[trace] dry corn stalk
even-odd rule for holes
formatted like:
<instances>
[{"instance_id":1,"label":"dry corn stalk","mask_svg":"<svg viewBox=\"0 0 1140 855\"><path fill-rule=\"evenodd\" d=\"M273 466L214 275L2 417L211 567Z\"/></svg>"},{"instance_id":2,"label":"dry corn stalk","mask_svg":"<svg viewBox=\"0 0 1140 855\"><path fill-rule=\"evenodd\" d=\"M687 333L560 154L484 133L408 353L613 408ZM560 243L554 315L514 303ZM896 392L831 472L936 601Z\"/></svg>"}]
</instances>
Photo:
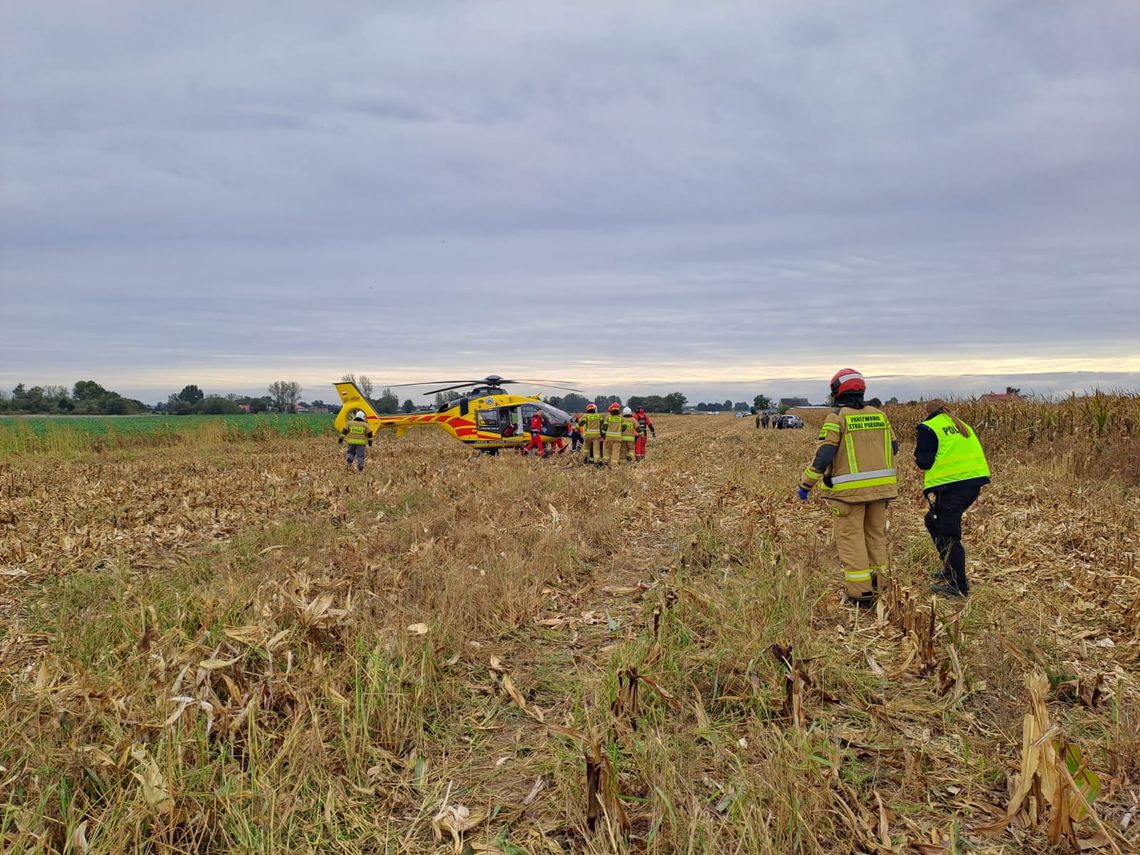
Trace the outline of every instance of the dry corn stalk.
<instances>
[{"instance_id":1,"label":"dry corn stalk","mask_svg":"<svg viewBox=\"0 0 1140 855\"><path fill-rule=\"evenodd\" d=\"M810 686L811 682L809 678L792 658L792 644L784 647L774 643L770 648L771 653L784 668L785 697L782 709L782 714L791 720L794 727L799 730L804 729L803 696L805 686Z\"/></svg>"},{"instance_id":2,"label":"dry corn stalk","mask_svg":"<svg viewBox=\"0 0 1140 855\"><path fill-rule=\"evenodd\" d=\"M1021 767L1003 818L976 829L982 834L1002 834L1014 820L1025 827L1035 827L1048 816L1048 838L1056 846L1062 839L1072 846L1081 846L1074 823L1090 817L1102 833L1095 838L1095 845L1109 845L1115 853L1120 851L1091 806L1100 788L1099 778L1087 768L1078 748L1054 737L1061 736L1059 727L1051 722L1045 700L1049 687L1047 678L1040 671L1025 676L1025 683L1029 694L1030 712L1024 716Z\"/></svg>"},{"instance_id":3,"label":"dry corn stalk","mask_svg":"<svg viewBox=\"0 0 1140 855\"><path fill-rule=\"evenodd\" d=\"M603 815L620 829L623 835L628 833L631 826L630 821L620 801L618 783L612 765L596 742L589 746L583 746L583 750L586 770L587 826L591 831L595 829L598 817Z\"/></svg>"}]
</instances>

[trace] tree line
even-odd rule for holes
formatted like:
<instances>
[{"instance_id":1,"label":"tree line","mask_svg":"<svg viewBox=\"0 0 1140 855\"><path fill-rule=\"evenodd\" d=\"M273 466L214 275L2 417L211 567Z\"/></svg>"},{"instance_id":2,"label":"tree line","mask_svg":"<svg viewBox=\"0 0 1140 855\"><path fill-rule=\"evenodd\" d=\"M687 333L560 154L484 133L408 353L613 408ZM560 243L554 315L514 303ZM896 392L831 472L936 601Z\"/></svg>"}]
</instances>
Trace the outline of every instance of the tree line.
<instances>
[{"instance_id":1,"label":"tree line","mask_svg":"<svg viewBox=\"0 0 1140 855\"><path fill-rule=\"evenodd\" d=\"M33 386L28 388L21 382L9 393L0 391L0 412L11 414L94 415L128 415L146 412L149 408L140 401L124 397L118 393L107 389L92 380L80 380L70 389L64 386Z\"/></svg>"},{"instance_id":2,"label":"tree line","mask_svg":"<svg viewBox=\"0 0 1140 855\"><path fill-rule=\"evenodd\" d=\"M270 384L265 395L257 396L232 394L220 395L207 394L196 384L188 384L162 402L149 406L138 400L124 397L92 380L80 380L70 389L63 386L35 386L28 388L21 382L9 394L0 390L0 413L14 414L87 415L128 415L153 412L177 415L209 414L216 415L271 412L292 413L301 405L302 386L295 381L279 380ZM666 395L632 396L625 401L618 395L598 395L591 399L579 393L544 397L545 402L571 413L581 413L591 401L604 412L613 402L658 413L682 413L688 400L680 391ZM402 403L391 387L385 387L376 395L374 382L366 375L357 376L350 373L341 378L342 382L353 382L378 414L411 413L423 408L408 397ZM698 411L766 409L772 404L766 395L757 395L750 406L747 402L700 403L695 406ZM434 408L439 409L462 396L453 390L435 394ZM315 400L306 406L325 407L324 401Z\"/></svg>"},{"instance_id":3,"label":"tree line","mask_svg":"<svg viewBox=\"0 0 1140 855\"><path fill-rule=\"evenodd\" d=\"M152 412L180 415L205 414L233 414L267 412L293 413L297 411L302 387L295 381L276 381L269 386L265 396L227 395L206 395L197 384L189 384L152 407L136 399L128 398L92 380L79 380L70 389L64 386L33 386L28 388L21 382L9 393L0 390L0 413L15 415L133 415ZM315 401L314 405L323 406L323 402Z\"/></svg>"}]
</instances>

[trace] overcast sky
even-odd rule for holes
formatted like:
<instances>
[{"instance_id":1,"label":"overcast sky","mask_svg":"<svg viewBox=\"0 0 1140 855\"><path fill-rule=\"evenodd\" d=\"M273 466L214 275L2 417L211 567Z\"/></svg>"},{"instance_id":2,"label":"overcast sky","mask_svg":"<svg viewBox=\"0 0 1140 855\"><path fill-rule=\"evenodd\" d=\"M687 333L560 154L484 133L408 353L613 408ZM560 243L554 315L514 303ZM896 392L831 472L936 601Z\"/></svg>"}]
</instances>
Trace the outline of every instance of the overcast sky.
<instances>
[{"instance_id":1,"label":"overcast sky","mask_svg":"<svg viewBox=\"0 0 1140 855\"><path fill-rule=\"evenodd\" d=\"M388 383L512 374L572 380L593 392L685 391L691 400L801 394L820 400L836 368L861 368L881 396L981 392L1011 384L1041 392L1140 384L1140 2L1004 2L613 2L124 2L0 3L0 388L91 379L149 403L194 382L208 392L262 393L273 379L299 380L305 399L335 397L330 383L349 370Z\"/></svg>"}]
</instances>

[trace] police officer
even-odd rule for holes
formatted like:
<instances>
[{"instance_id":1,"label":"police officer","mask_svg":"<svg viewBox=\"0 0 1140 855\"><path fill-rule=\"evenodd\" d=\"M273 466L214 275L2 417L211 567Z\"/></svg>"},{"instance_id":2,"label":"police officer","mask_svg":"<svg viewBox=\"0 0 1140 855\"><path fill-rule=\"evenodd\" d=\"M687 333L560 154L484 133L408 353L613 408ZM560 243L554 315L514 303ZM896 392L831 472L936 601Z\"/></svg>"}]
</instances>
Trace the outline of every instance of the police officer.
<instances>
[{"instance_id":1,"label":"police officer","mask_svg":"<svg viewBox=\"0 0 1140 855\"><path fill-rule=\"evenodd\" d=\"M965 552L961 542L963 513L977 500L982 487L990 482L990 468L975 430L949 411L944 401L936 399L925 404L926 419L916 427L915 463L925 473L923 490L928 502L928 510L923 520L942 561L942 566L932 590L945 595L967 597L969 587L965 571Z\"/></svg>"},{"instance_id":2,"label":"police officer","mask_svg":"<svg viewBox=\"0 0 1140 855\"><path fill-rule=\"evenodd\" d=\"M367 424L365 416L358 410L353 417L344 427L338 440L338 444L344 443L347 445L346 452L346 465L347 471L352 472L354 460L359 473L364 470L366 452L364 447L372 445L373 433Z\"/></svg>"},{"instance_id":3,"label":"police officer","mask_svg":"<svg viewBox=\"0 0 1140 855\"><path fill-rule=\"evenodd\" d=\"M804 471L798 491L799 500L806 500L811 489L819 483L834 516L834 537L845 576L848 603L865 608L873 606L877 590L883 583L888 560L886 535L887 505L897 494L897 477L893 458L898 446L889 422L882 411L864 403L865 381L859 371L843 368L833 376L830 387L835 409L826 416L818 437L818 444L813 461Z\"/></svg>"}]
</instances>

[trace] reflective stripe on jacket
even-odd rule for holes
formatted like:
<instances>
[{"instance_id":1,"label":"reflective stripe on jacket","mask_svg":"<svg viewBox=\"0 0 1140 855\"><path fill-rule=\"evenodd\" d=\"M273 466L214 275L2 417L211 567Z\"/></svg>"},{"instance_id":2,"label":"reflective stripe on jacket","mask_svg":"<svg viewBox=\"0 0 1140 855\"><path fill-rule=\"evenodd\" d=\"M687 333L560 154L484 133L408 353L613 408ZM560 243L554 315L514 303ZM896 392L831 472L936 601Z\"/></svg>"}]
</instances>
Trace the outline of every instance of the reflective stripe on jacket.
<instances>
[{"instance_id":1,"label":"reflective stripe on jacket","mask_svg":"<svg viewBox=\"0 0 1140 855\"><path fill-rule=\"evenodd\" d=\"M349 445L366 445L371 432L366 423L354 420L348 423L344 431L346 435L346 443Z\"/></svg>"},{"instance_id":2,"label":"reflective stripe on jacket","mask_svg":"<svg viewBox=\"0 0 1140 855\"><path fill-rule=\"evenodd\" d=\"M604 422L605 430L605 435L608 440L616 440L620 441L623 421L621 413L607 415Z\"/></svg>"},{"instance_id":3,"label":"reflective stripe on jacket","mask_svg":"<svg viewBox=\"0 0 1140 855\"><path fill-rule=\"evenodd\" d=\"M862 408L843 407L827 416L819 434L820 444L837 446L835 456L820 487L826 496L840 501L864 502L897 497L897 476L893 459L893 432L885 415L875 407L866 406ZM823 473L817 473L809 467L805 474L805 484L822 478Z\"/></svg>"},{"instance_id":4,"label":"reflective stripe on jacket","mask_svg":"<svg viewBox=\"0 0 1140 855\"><path fill-rule=\"evenodd\" d=\"M949 416L944 413L940 413L923 422L934 434L938 442L934 463L924 476L924 491L946 484L978 478L988 478L991 473L982 447L973 428L966 424L968 435L963 435Z\"/></svg>"},{"instance_id":5,"label":"reflective stripe on jacket","mask_svg":"<svg viewBox=\"0 0 1140 855\"><path fill-rule=\"evenodd\" d=\"M585 439L598 439L601 435L601 431L602 415L596 412L588 412L582 417L583 435Z\"/></svg>"}]
</instances>

